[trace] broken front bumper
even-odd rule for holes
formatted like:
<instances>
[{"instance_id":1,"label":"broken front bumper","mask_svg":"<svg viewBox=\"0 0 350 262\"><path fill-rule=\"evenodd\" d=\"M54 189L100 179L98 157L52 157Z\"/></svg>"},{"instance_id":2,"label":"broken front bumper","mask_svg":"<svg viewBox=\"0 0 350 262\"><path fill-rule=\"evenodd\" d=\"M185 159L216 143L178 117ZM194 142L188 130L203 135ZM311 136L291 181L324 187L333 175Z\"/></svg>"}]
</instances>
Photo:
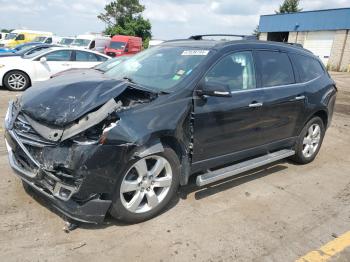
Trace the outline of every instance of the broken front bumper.
<instances>
[{"instance_id":1,"label":"broken front bumper","mask_svg":"<svg viewBox=\"0 0 350 262\"><path fill-rule=\"evenodd\" d=\"M40 173L45 172L39 168L36 173L32 173L24 169L17 161L14 154L14 150L18 149L18 146L21 147L21 142L15 138L11 132L6 131L6 145L8 150L10 166L23 181L38 193L47 200L50 205L69 218L82 222L93 223L99 223L103 222L105 216L111 204L111 200L92 199L83 204L80 204L67 197L67 200L63 200L63 198L60 194L64 195L68 193L69 196L73 195L77 190L73 188L60 183L61 182L57 182L51 191L50 187L46 187L38 181L38 176L42 177L46 175ZM29 154L28 156L29 160L31 157Z\"/></svg>"},{"instance_id":2,"label":"broken front bumper","mask_svg":"<svg viewBox=\"0 0 350 262\"><path fill-rule=\"evenodd\" d=\"M66 216L77 221L91 223L102 223L111 203L114 184L118 174L116 167L121 166L118 160L123 152L114 146L104 146L100 145L84 146L80 146L68 149L72 153L70 157L66 156L61 159L56 157L57 161L68 160L70 164L74 167L73 171L79 178L77 183L68 183L54 172L47 169L37 154L33 154L33 147L27 144L23 138L18 136L13 126L14 120L17 116L12 109L11 104L5 122L5 139L9 157L9 162L11 167L22 180L25 184L29 185L32 189L49 203L54 208ZM48 157L55 157L55 152L68 148L56 146L58 147L44 147L40 149L41 155Z\"/></svg>"}]
</instances>

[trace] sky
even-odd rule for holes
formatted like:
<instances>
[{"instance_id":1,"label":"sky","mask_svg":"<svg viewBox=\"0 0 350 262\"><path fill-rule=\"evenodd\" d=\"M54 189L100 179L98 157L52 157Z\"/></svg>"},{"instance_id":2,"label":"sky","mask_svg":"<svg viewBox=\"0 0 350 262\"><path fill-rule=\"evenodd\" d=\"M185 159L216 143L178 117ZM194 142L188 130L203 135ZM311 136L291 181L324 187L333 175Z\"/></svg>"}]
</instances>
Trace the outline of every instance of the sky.
<instances>
[{"instance_id":1,"label":"sky","mask_svg":"<svg viewBox=\"0 0 350 262\"><path fill-rule=\"evenodd\" d=\"M158 39L184 38L194 34L217 33L250 34L259 22L259 15L272 14L277 9L283 0L161 0L139 0L146 8L143 16L151 21L153 38ZM97 19L97 15L102 12L104 7L108 0L0 0L0 28L23 29L50 31L60 36L73 36L90 32L102 32L106 26ZM350 7L350 0L301 0L300 6L305 10L311 10L333 8Z\"/></svg>"}]
</instances>

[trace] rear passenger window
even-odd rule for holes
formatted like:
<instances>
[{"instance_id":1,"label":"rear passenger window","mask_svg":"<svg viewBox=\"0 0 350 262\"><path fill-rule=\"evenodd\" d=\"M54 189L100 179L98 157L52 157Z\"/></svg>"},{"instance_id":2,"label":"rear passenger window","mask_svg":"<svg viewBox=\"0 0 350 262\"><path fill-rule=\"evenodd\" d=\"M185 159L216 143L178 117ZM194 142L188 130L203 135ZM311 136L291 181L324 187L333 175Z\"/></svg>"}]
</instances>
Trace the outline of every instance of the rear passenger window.
<instances>
[{"instance_id":1,"label":"rear passenger window","mask_svg":"<svg viewBox=\"0 0 350 262\"><path fill-rule=\"evenodd\" d=\"M72 51L68 50L58 50L60 51L55 51L48 54L46 56L47 61L71 61L71 55Z\"/></svg>"},{"instance_id":2,"label":"rear passenger window","mask_svg":"<svg viewBox=\"0 0 350 262\"><path fill-rule=\"evenodd\" d=\"M260 63L262 82L262 87L269 87L282 85L286 85L295 83L293 69L289 58L286 53L269 51L258 51L257 53Z\"/></svg>"},{"instance_id":3,"label":"rear passenger window","mask_svg":"<svg viewBox=\"0 0 350 262\"><path fill-rule=\"evenodd\" d=\"M86 52L82 51L76 51L76 61L81 62L95 62L99 61L98 57L93 53Z\"/></svg>"},{"instance_id":4,"label":"rear passenger window","mask_svg":"<svg viewBox=\"0 0 350 262\"><path fill-rule=\"evenodd\" d=\"M315 79L320 76L324 74L324 71L322 67L319 62L315 59L311 57L301 55L293 54L292 53L293 60L296 66L300 76L300 81L302 82L306 82Z\"/></svg>"},{"instance_id":5,"label":"rear passenger window","mask_svg":"<svg viewBox=\"0 0 350 262\"><path fill-rule=\"evenodd\" d=\"M244 52L238 52L227 56L220 60L206 75L205 80L207 82L217 83L218 82L228 86L231 91L237 91L256 88L255 69L253 60L252 53L248 51Z\"/></svg>"}]
</instances>

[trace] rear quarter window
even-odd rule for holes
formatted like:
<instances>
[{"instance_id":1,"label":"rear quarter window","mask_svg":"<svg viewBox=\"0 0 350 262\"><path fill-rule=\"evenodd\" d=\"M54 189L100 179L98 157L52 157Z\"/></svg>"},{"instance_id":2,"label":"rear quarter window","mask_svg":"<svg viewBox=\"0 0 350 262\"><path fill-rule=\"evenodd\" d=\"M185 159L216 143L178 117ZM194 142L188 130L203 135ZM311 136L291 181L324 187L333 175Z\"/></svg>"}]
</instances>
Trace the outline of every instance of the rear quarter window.
<instances>
[{"instance_id":1,"label":"rear quarter window","mask_svg":"<svg viewBox=\"0 0 350 262\"><path fill-rule=\"evenodd\" d=\"M325 72L319 61L311 57L295 54L291 54L291 56L300 76L300 81L303 82L307 82L317 78L325 73Z\"/></svg>"},{"instance_id":2,"label":"rear quarter window","mask_svg":"<svg viewBox=\"0 0 350 262\"><path fill-rule=\"evenodd\" d=\"M285 53L274 51L257 51L256 53L259 63L261 78L263 87L271 87L275 86L286 85L295 83L294 72L289 58L287 54Z\"/></svg>"}]
</instances>

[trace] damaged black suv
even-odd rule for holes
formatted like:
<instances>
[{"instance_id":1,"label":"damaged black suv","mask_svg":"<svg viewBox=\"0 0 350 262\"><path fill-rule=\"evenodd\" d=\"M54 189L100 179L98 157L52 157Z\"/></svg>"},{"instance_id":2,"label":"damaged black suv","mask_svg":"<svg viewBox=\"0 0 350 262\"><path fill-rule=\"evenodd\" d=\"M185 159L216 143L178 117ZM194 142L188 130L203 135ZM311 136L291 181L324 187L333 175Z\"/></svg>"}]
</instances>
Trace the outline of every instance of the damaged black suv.
<instances>
[{"instance_id":1,"label":"damaged black suv","mask_svg":"<svg viewBox=\"0 0 350 262\"><path fill-rule=\"evenodd\" d=\"M313 160L320 149L326 129L330 124L337 90L333 81L318 58L303 48L285 44L249 40L225 41L204 40L195 36L193 39L170 41L142 52L106 72L94 70L63 74L29 89L18 99L10 103L6 118L6 129L5 136L11 166L28 187L48 200L50 204L66 216L78 221L100 223L108 212L115 218L131 223L147 220L162 212L176 194L179 185L187 185L190 175L197 174L197 186L202 186L287 157L304 164Z\"/></svg>"}]
</instances>

